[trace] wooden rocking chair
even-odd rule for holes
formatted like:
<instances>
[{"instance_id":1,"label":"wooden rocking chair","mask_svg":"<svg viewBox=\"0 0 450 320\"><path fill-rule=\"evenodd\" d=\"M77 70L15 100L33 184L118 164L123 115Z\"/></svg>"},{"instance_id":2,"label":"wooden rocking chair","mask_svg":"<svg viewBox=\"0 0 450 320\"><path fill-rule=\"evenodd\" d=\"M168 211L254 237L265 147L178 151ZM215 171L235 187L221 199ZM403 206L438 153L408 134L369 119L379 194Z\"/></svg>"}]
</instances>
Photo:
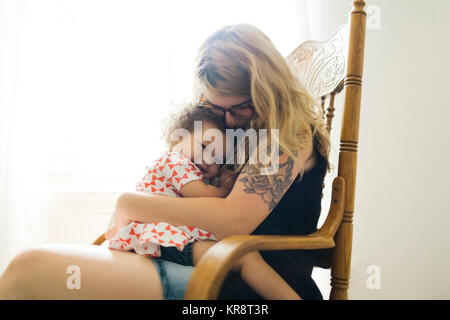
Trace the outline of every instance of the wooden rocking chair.
<instances>
[{"instance_id":1,"label":"wooden rocking chair","mask_svg":"<svg viewBox=\"0 0 450 320\"><path fill-rule=\"evenodd\" d=\"M347 292L349 285L352 243L354 206L358 140L365 37L366 15L364 10L365 2L361 0L354 0L348 24L343 26L326 42L310 41L303 43L288 56L296 74L303 82L314 97L320 99L323 110L327 118L327 128L330 132L335 109L334 104L335 96L344 89L344 103L340 141L338 172L333 181L331 203L328 215L322 227L312 234L304 236L276 236L242 235L231 236L222 240L209 249L196 266L187 287L185 300L216 300L223 282L231 268L243 255L256 250L260 251L269 250L329 249L328 254L319 259L318 266L324 268L331 268L331 286L330 299L348 299ZM92 244L99 245L105 241L104 233ZM328 107L325 113L324 107L328 100Z\"/></svg>"}]
</instances>

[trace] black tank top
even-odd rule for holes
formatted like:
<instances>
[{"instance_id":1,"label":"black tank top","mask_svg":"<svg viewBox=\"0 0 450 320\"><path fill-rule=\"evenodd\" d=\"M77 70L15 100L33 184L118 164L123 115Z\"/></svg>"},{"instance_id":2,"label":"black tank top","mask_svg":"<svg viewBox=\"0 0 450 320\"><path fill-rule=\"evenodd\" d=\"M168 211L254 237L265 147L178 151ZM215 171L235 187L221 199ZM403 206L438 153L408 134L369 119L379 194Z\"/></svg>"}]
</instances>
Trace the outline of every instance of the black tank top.
<instances>
[{"instance_id":1,"label":"black tank top","mask_svg":"<svg viewBox=\"0 0 450 320\"><path fill-rule=\"evenodd\" d=\"M321 206L322 186L326 172L326 166L327 162L317 149L317 141L314 137L314 151L316 155L316 164L312 169L305 171L301 180L298 175L286 193L266 219L251 233L255 235L306 235L316 231L318 221L321 211Z\"/></svg>"},{"instance_id":2,"label":"black tank top","mask_svg":"<svg viewBox=\"0 0 450 320\"><path fill-rule=\"evenodd\" d=\"M314 137L314 151L317 157L317 162L313 168L305 172L301 180L297 177L283 197L274 209L268 216L251 234L258 235L306 235L315 232L321 211L322 187L326 171L327 161L317 149L317 141ZM275 251L260 251L261 257L304 299L319 300L324 298L311 276L313 268L316 263L317 255L324 250L279 250ZM230 272L227 276L220 291L218 299L223 300L262 300L262 297L255 292L234 272ZM325 254L329 256L331 250L325 249Z\"/></svg>"}]
</instances>

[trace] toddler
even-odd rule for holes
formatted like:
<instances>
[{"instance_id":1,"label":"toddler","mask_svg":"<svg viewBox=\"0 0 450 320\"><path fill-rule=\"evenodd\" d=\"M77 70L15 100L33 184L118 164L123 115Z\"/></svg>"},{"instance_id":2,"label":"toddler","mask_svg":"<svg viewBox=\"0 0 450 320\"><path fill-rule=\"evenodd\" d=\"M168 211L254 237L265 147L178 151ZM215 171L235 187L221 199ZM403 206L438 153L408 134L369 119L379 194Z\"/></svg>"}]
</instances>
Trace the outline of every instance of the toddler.
<instances>
[{"instance_id":1,"label":"toddler","mask_svg":"<svg viewBox=\"0 0 450 320\"><path fill-rule=\"evenodd\" d=\"M204 131L211 129L219 130L222 136L222 154L225 154L225 144L223 120L198 107L189 106L176 119L175 125L170 126L169 135L176 129L184 129L185 135L180 135L178 141L170 141L171 151L165 153L150 166L145 168L145 173L142 179L136 186L136 191L158 194L175 197L226 197L232 188L236 175L230 176L220 165L223 159L217 149L203 153L202 162L194 165L195 148L207 149L211 141L204 139ZM164 222L141 223L134 221L123 227L111 226L111 224L119 224L120 217L113 217L105 237L109 240L109 248L134 252L154 258L160 258L181 264L194 266L205 252L217 242L216 237L209 232L192 226L174 226ZM241 258L232 269L240 273L243 280L265 299L301 299L296 293L264 260L258 252L252 252ZM201 121L203 132L194 135L194 126L196 121ZM205 178L219 180L219 186L204 183Z\"/></svg>"}]
</instances>

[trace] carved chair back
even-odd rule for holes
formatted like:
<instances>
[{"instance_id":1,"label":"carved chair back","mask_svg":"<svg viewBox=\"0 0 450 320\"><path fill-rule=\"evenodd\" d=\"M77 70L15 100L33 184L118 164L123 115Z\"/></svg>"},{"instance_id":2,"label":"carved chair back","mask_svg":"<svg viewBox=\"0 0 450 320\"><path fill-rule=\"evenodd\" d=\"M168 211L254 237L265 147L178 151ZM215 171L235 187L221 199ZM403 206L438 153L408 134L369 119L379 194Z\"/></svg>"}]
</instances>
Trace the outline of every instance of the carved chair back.
<instances>
[{"instance_id":1,"label":"carved chair back","mask_svg":"<svg viewBox=\"0 0 450 320\"><path fill-rule=\"evenodd\" d=\"M342 122L340 138L340 146L337 175L345 179L345 201L343 218L334 238L335 246L331 252L331 288L330 299L347 299L350 273L352 242L355 189L358 138L364 52L366 16L364 9L365 1L355 0L353 4L353 9L349 16L349 23L339 28L329 40L321 42L317 41L308 41L302 44L287 57L296 75L303 83L314 98L318 99L327 122L327 128L330 133L335 110L335 96L344 89L344 105L342 109Z\"/></svg>"}]
</instances>

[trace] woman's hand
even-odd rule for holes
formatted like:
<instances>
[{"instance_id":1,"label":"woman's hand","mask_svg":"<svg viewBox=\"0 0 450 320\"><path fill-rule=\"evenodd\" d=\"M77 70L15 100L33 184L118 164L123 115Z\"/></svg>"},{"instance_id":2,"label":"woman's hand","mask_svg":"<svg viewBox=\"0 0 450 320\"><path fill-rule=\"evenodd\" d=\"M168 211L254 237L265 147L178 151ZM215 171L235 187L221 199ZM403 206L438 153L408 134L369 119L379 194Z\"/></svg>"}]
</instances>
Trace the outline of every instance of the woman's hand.
<instances>
[{"instance_id":1,"label":"woman's hand","mask_svg":"<svg viewBox=\"0 0 450 320\"><path fill-rule=\"evenodd\" d=\"M111 218L105 234L105 239L109 240L114 237L119 230L123 227L128 225L128 224L132 222L132 220L122 211L123 212L119 211L116 210L113 214Z\"/></svg>"},{"instance_id":2,"label":"woman's hand","mask_svg":"<svg viewBox=\"0 0 450 320\"><path fill-rule=\"evenodd\" d=\"M112 226L114 227L108 229L105 234L105 238L108 240L110 240L115 237L115 236L119 230L120 229L116 226Z\"/></svg>"}]
</instances>

